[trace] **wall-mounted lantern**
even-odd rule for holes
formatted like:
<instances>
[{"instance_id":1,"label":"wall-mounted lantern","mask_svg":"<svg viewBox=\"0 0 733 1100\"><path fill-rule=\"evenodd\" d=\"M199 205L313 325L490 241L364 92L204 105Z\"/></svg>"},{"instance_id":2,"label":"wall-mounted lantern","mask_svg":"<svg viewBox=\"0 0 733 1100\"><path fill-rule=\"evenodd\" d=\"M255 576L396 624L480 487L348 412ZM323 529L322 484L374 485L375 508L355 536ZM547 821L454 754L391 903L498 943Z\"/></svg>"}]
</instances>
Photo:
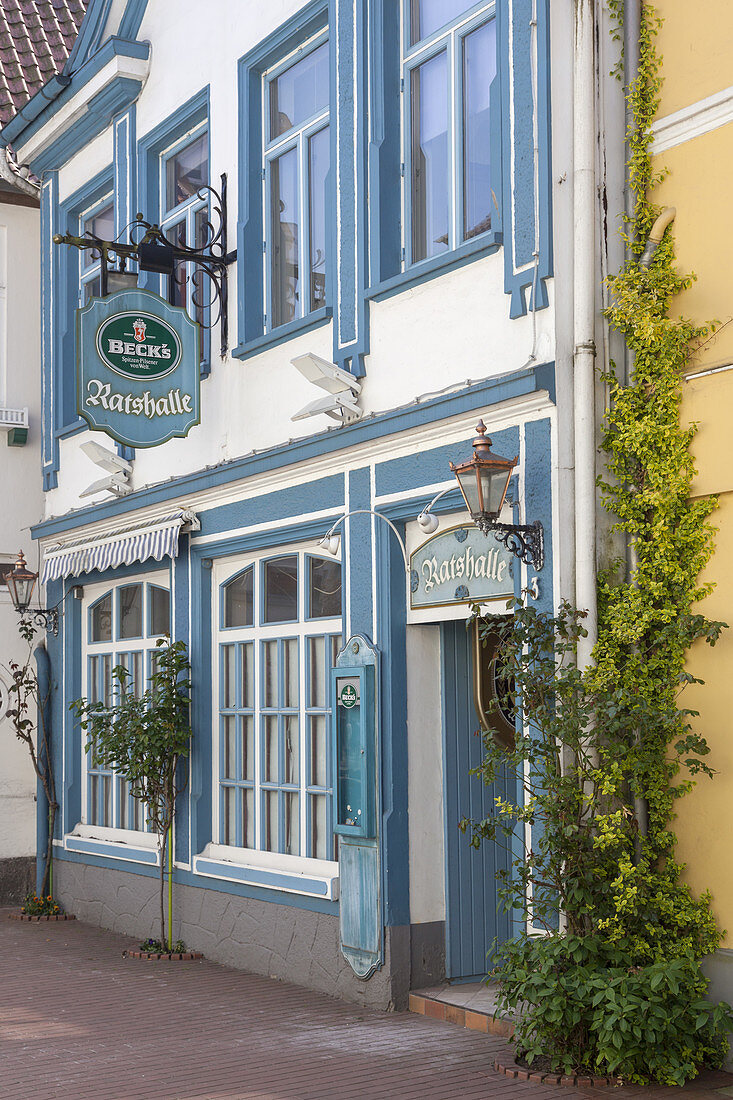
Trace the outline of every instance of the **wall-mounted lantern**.
<instances>
[{"instance_id":1,"label":"wall-mounted lantern","mask_svg":"<svg viewBox=\"0 0 733 1100\"><path fill-rule=\"evenodd\" d=\"M14 569L6 575L6 581L14 607L21 617L31 616L35 623L49 631L56 636L58 632L58 606L48 609L30 607L31 601L38 575L27 567L22 550L18 556Z\"/></svg>"}]
</instances>

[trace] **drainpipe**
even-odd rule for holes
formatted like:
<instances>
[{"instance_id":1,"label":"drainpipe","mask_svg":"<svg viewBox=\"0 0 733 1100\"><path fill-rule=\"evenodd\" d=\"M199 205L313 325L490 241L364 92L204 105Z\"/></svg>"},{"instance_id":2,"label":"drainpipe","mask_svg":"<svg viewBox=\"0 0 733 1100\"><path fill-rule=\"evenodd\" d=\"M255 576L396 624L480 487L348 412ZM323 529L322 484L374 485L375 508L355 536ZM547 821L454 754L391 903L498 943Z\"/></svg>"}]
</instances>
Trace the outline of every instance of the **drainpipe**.
<instances>
[{"instance_id":1,"label":"drainpipe","mask_svg":"<svg viewBox=\"0 0 733 1100\"><path fill-rule=\"evenodd\" d=\"M595 241L596 195L595 162L596 146L595 103L594 0L575 0L573 114L574 190L574 356L575 512L576 607L587 612L585 623L587 637L579 640L577 659L580 670L588 667L597 637L596 556L595 325Z\"/></svg>"},{"instance_id":2,"label":"drainpipe","mask_svg":"<svg viewBox=\"0 0 733 1100\"><path fill-rule=\"evenodd\" d=\"M37 790L37 845L36 868L36 893L41 891L49 835L49 803L42 784L39 779L36 786ZM48 745L51 739L51 704L50 700L51 670L49 653L41 642L34 650L38 687L38 698L43 701L43 719ZM43 769L46 765L46 756L39 741L38 746L38 766Z\"/></svg>"}]
</instances>

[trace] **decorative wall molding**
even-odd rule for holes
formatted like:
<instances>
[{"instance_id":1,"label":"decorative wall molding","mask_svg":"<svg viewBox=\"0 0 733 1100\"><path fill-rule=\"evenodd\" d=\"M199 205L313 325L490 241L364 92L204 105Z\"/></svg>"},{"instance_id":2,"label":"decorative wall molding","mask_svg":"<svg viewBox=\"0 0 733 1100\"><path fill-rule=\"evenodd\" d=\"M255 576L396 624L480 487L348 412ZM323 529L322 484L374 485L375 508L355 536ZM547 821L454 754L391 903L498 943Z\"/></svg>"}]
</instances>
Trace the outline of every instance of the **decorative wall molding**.
<instances>
[{"instance_id":1,"label":"decorative wall molding","mask_svg":"<svg viewBox=\"0 0 733 1100\"><path fill-rule=\"evenodd\" d=\"M709 132L733 121L733 85L719 92L698 101L656 121L651 129L654 135L651 151L655 156L685 142Z\"/></svg>"}]
</instances>

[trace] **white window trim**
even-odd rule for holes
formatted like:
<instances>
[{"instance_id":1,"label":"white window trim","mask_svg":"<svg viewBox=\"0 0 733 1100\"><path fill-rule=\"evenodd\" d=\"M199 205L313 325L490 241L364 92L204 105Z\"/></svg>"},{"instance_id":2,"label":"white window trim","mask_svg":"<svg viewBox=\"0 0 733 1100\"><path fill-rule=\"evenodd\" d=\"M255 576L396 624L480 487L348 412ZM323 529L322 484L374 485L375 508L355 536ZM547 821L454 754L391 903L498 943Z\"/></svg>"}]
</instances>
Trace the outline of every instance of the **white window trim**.
<instances>
[{"instance_id":1,"label":"white window trim","mask_svg":"<svg viewBox=\"0 0 733 1100\"><path fill-rule=\"evenodd\" d=\"M219 721L220 645L251 639L257 647L261 641L297 636L300 642L309 636L342 633L342 619L306 619L306 585L302 582L307 557L324 558L310 545L298 544L218 559L214 564L212 575L212 835L220 837L220 754ZM268 887L267 875L293 876L291 886L270 884L270 888L331 898L338 897L338 862L224 845L212 841L193 858L194 873ZM299 585L299 618L298 622L261 625L261 562L298 553ZM249 566L253 564L255 573L253 612L254 627L222 628L220 615L222 586ZM256 835L261 836L261 739L259 730L261 677L255 676L255 740L254 791ZM300 739L299 836L304 838L307 801L305 777L307 773L305 724ZM306 663L299 655L299 689L300 709L304 710ZM309 889L303 880L305 876L328 883L327 893ZM231 873L235 869L239 872L234 878Z\"/></svg>"}]
</instances>

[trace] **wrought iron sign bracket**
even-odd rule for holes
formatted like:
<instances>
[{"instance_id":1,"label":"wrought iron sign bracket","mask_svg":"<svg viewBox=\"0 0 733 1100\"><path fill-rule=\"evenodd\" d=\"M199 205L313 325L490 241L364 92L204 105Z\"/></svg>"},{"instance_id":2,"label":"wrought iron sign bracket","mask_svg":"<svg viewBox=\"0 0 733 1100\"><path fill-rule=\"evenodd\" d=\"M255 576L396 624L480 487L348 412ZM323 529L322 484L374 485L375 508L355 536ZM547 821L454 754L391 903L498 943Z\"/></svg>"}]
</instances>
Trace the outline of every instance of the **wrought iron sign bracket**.
<instances>
[{"instance_id":1,"label":"wrought iron sign bracket","mask_svg":"<svg viewBox=\"0 0 733 1100\"><path fill-rule=\"evenodd\" d=\"M82 236L56 234L53 243L69 245L83 251L97 252L101 258L101 295L106 298L111 284L138 276L130 265L137 264L140 270L155 271L168 277L168 298L172 303L176 296L185 300L187 283L192 283L191 301L198 316L193 319L210 331L218 322L220 326L220 354L223 359L228 352L228 266L236 260L236 250L229 252L227 248L227 176L221 174L220 192L207 184L196 193L199 199L208 201L216 225L207 217L202 227L203 240L197 248L170 240L158 224L146 221L140 212L115 240L107 241L88 232ZM122 239L129 229L128 240ZM190 263L193 269L190 274L187 267Z\"/></svg>"},{"instance_id":2,"label":"wrought iron sign bracket","mask_svg":"<svg viewBox=\"0 0 733 1100\"><path fill-rule=\"evenodd\" d=\"M33 625L50 633L54 636L58 636L59 620L58 605L49 609L33 608L28 608L19 613L21 622L27 622L31 621Z\"/></svg>"},{"instance_id":3,"label":"wrought iron sign bracket","mask_svg":"<svg viewBox=\"0 0 733 1100\"><path fill-rule=\"evenodd\" d=\"M497 521L488 522L482 517L471 516L484 535L491 533L513 554L526 564L534 567L538 572L542 570L544 563L544 534L542 522L538 521L528 525L518 525L502 523Z\"/></svg>"}]
</instances>

